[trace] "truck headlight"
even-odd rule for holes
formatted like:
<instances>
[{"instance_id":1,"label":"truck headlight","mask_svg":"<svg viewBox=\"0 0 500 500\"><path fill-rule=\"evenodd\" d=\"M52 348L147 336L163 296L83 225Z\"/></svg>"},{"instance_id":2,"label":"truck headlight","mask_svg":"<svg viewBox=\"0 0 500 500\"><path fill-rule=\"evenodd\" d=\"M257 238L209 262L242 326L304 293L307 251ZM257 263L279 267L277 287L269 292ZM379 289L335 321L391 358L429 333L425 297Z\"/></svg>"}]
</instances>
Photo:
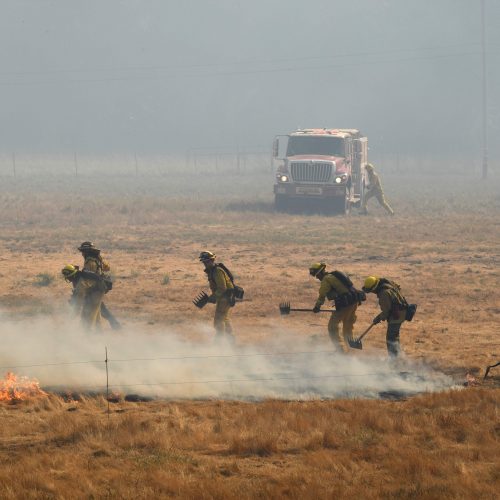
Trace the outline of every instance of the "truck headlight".
<instances>
[{"instance_id":1,"label":"truck headlight","mask_svg":"<svg viewBox=\"0 0 500 500\"><path fill-rule=\"evenodd\" d=\"M335 183L339 184L345 181L346 181L347 177L344 173L343 175L339 176L338 175L335 179Z\"/></svg>"},{"instance_id":2,"label":"truck headlight","mask_svg":"<svg viewBox=\"0 0 500 500\"><path fill-rule=\"evenodd\" d=\"M338 184L340 184L342 182L342 178L338 176L335 178L335 182Z\"/></svg>"},{"instance_id":3,"label":"truck headlight","mask_svg":"<svg viewBox=\"0 0 500 500\"><path fill-rule=\"evenodd\" d=\"M288 182L289 179L287 175L280 175L279 180L282 182Z\"/></svg>"}]
</instances>

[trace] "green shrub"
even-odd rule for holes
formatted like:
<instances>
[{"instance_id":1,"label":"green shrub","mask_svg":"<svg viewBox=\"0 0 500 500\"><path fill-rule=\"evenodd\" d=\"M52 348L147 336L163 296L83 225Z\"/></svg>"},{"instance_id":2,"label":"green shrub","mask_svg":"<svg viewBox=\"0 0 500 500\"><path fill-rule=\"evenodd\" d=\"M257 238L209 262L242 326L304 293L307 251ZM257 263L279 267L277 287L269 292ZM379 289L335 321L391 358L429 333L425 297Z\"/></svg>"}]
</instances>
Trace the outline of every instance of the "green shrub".
<instances>
[{"instance_id":1,"label":"green shrub","mask_svg":"<svg viewBox=\"0 0 500 500\"><path fill-rule=\"evenodd\" d=\"M49 286L54 280L54 276L48 273L41 273L37 275L36 275L34 284L35 286L44 287Z\"/></svg>"}]
</instances>

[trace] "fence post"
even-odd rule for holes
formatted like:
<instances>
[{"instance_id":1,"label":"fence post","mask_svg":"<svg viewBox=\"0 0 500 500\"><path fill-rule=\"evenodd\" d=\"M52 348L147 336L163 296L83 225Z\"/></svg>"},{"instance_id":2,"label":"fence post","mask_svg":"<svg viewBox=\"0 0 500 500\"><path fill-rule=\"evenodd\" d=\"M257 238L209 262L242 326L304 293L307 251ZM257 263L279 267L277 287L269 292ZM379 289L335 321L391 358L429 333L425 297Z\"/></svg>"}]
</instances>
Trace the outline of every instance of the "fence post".
<instances>
[{"instance_id":1,"label":"fence post","mask_svg":"<svg viewBox=\"0 0 500 500\"><path fill-rule=\"evenodd\" d=\"M77 154L78 153L74 152L74 158L75 172L75 176L78 177L78 165Z\"/></svg>"},{"instance_id":2,"label":"fence post","mask_svg":"<svg viewBox=\"0 0 500 500\"><path fill-rule=\"evenodd\" d=\"M108 420L110 416L110 412L109 391L109 381L108 362L108 358L107 345L105 348L105 357L106 377L106 392L107 408Z\"/></svg>"}]
</instances>

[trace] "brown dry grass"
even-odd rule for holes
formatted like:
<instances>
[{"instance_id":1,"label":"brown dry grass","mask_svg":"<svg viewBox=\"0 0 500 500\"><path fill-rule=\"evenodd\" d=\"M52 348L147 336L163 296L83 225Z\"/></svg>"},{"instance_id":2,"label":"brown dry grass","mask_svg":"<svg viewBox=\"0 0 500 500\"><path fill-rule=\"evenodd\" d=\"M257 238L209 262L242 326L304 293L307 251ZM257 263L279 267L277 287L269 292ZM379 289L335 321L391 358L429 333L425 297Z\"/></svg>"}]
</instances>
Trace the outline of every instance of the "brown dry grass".
<instances>
[{"instance_id":1,"label":"brown dry grass","mask_svg":"<svg viewBox=\"0 0 500 500\"><path fill-rule=\"evenodd\" d=\"M387 195L399 214L391 219L374 206L370 217L333 217L274 214L269 207L270 178L208 179L195 195L186 195L186 179L83 180L75 187L72 179L5 180L0 190L0 297L2 310L17 318L58 313L68 297L68 286L60 280L46 287L32 286L38 273L57 274L64 264L80 260L74 246L87 238L96 241L112 264L118 283L106 300L120 318L145 330L168 324L196 340L205 341L189 328L194 316L209 323L211 310L193 311L190 300L206 284L196 257L200 249L213 248L236 273L249 298L234 311L234 322L240 343L258 343L269 338L278 319L277 304L285 296L295 305L311 305L318 285L307 278L307 264L320 258L350 273L358 284L367 274L379 273L400 281L407 298L420 304L416 321L403 327L402 344L409 358L423 359L462 381L466 372L478 373L500 356L499 341L500 298L498 261L500 249L498 180L484 186L469 178L438 179L386 177ZM0 407L0 498L144 498L174 496L193 498L276 497L305 498L495 498L500 480L498 454L498 374L494 372L486 387L419 397L403 402L361 401L239 403L233 402L121 403L113 406L109 422L100 398L79 403L65 403L54 397L35 403ZM282 321L305 337L318 334L326 339L325 318L298 314ZM383 332L379 328L356 356L384 350ZM358 332L377 311L372 300L359 309ZM97 189L90 198L85 187Z\"/></svg>"},{"instance_id":2,"label":"brown dry grass","mask_svg":"<svg viewBox=\"0 0 500 500\"><path fill-rule=\"evenodd\" d=\"M239 402L121 403L112 406L108 419L102 398L66 403L56 398L1 408L0 493L1 498L150 498L168 496L187 498L450 498L496 498L499 478L498 441L500 432L497 409L499 390L468 389L436 395L421 396L402 402L359 401L289 402L270 401L257 404Z\"/></svg>"}]
</instances>

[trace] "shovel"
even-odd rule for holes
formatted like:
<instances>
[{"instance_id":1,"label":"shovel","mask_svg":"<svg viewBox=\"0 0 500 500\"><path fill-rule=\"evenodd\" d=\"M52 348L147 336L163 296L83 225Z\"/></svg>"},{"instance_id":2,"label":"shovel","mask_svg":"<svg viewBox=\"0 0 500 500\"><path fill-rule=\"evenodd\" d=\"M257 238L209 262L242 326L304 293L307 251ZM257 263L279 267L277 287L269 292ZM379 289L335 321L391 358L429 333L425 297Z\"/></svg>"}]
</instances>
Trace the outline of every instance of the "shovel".
<instances>
[{"instance_id":1,"label":"shovel","mask_svg":"<svg viewBox=\"0 0 500 500\"><path fill-rule=\"evenodd\" d=\"M291 311L296 312L312 312L312 309L298 308L291 308L290 302L281 302L279 306L280 311L281 315L286 315L290 314ZM330 310L324 309L320 309L320 312L331 312Z\"/></svg>"},{"instance_id":2,"label":"shovel","mask_svg":"<svg viewBox=\"0 0 500 500\"><path fill-rule=\"evenodd\" d=\"M354 339L355 338L350 338L348 339L348 343L351 348L358 349L362 350L362 340L375 324L376 323L372 323L358 338Z\"/></svg>"}]
</instances>

